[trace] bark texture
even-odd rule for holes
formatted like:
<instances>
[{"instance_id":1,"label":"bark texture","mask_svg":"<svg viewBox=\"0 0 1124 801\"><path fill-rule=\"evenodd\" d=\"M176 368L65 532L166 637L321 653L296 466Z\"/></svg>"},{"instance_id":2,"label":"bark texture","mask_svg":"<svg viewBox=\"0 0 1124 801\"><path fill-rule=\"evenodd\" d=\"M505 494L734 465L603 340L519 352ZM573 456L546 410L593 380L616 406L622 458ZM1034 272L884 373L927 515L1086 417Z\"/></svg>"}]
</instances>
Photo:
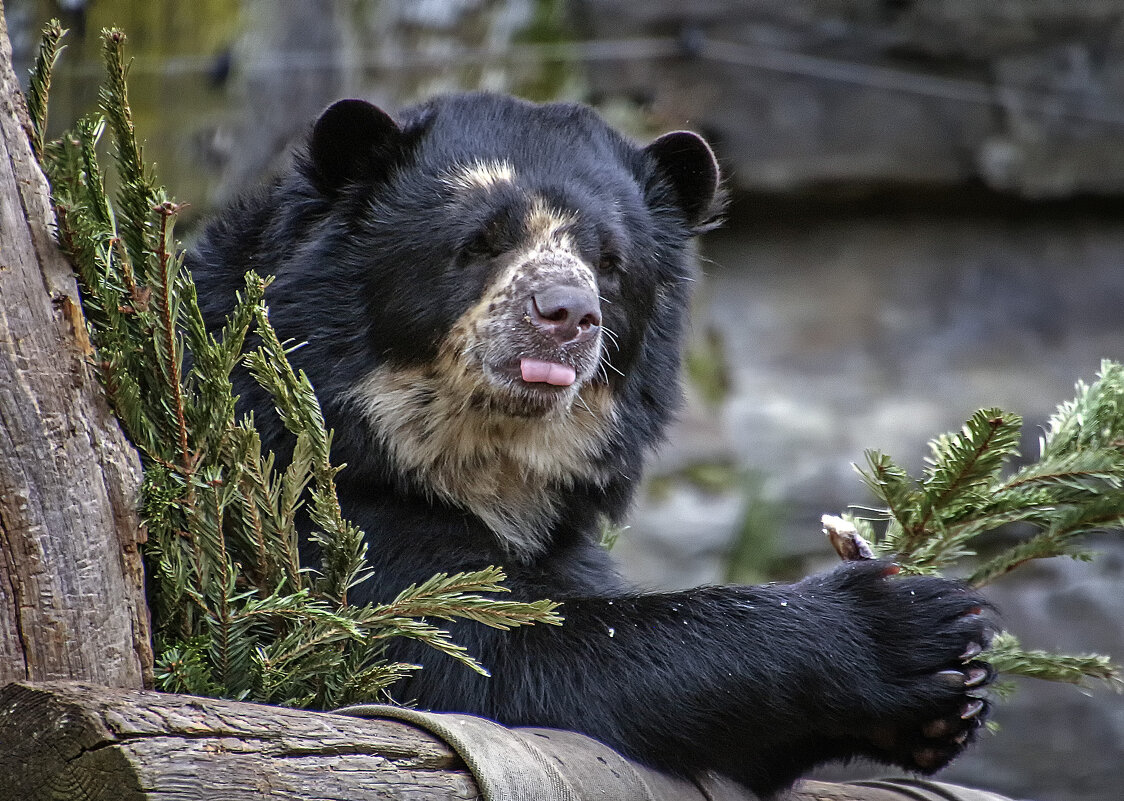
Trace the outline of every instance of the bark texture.
<instances>
[{"instance_id":1,"label":"bark texture","mask_svg":"<svg viewBox=\"0 0 1124 801\"><path fill-rule=\"evenodd\" d=\"M10 44L0 4L0 394L0 683L12 680L83 679L114 686L139 687L151 681L152 660L139 545L143 536L136 510L140 473L138 459L108 408L89 362L92 355L73 273L51 237L53 218L47 185L28 144L28 115L12 68Z\"/></svg>"},{"instance_id":2,"label":"bark texture","mask_svg":"<svg viewBox=\"0 0 1124 801\"><path fill-rule=\"evenodd\" d=\"M0 798L39 801L241 801L269 799L292 801L478 799L481 790L460 756L434 734L396 720L358 718L215 699L102 687L77 682L22 683L7 685L0 696ZM570 786L526 801L621 800L619 774L624 760L605 760L603 745L574 733L529 729ZM784 797L789 801L1008 801L990 793L918 781L902 780L856 784L804 782ZM704 790L642 768L644 780L629 789L628 799L654 801L756 801L751 794L727 781L710 776ZM475 763L496 740L467 743L468 761ZM490 801L516 801L512 795ZM510 770L521 768L514 758Z\"/></svg>"},{"instance_id":3,"label":"bark texture","mask_svg":"<svg viewBox=\"0 0 1124 801\"><path fill-rule=\"evenodd\" d=\"M453 750L432 735L397 721L371 720L228 701L58 682L38 685L13 683L0 693L0 776L10 777L0 796L28 801L142 801L245 801L264 798L309 801L324 799L477 799L476 785Z\"/></svg>"}]
</instances>

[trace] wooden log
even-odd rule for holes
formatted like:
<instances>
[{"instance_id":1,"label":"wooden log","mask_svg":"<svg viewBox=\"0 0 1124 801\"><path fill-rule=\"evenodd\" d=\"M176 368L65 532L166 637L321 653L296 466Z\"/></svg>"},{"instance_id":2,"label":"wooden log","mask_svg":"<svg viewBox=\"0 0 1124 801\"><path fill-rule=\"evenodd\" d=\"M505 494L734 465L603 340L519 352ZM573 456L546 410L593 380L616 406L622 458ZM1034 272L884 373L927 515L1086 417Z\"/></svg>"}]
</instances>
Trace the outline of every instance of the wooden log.
<instances>
[{"instance_id":1,"label":"wooden log","mask_svg":"<svg viewBox=\"0 0 1124 801\"><path fill-rule=\"evenodd\" d=\"M138 459L108 408L88 361L91 354L72 270L51 239L53 216L46 182L29 148L27 112L11 64L11 50L0 4L0 683L17 679L73 678L132 688L151 683L151 654L139 543L143 535L136 511L140 473Z\"/></svg>"},{"instance_id":2,"label":"wooden log","mask_svg":"<svg viewBox=\"0 0 1124 801\"><path fill-rule=\"evenodd\" d=\"M0 691L0 798L27 801L254 801L271 798L292 801L478 799L479 787L461 757L435 735L397 720L358 718L215 699L104 687L76 682L18 683ZM551 795L527 801L622 799L605 793L605 788L618 787L624 760L604 758L605 746L573 733L561 733L556 754L546 750L576 794ZM787 801L1005 801L991 794L943 785L876 783L850 785L809 781L786 796ZM710 776L704 793L680 780L639 768L643 775L639 794L629 798L725 801L755 801L751 794L730 782ZM597 771L612 773L599 782Z\"/></svg>"},{"instance_id":3,"label":"wooden log","mask_svg":"<svg viewBox=\"0 0 1124 801\"><path fill-rule=\"evenodd\" d=\"M474 781L452 749L434 736L397 721L363 719L245 703L66 682L9 684L0 695L0 797L34 801L259 801L264 798L294 801L337 799L469 799L479 797Z\"/></svg>"}]
</instances>

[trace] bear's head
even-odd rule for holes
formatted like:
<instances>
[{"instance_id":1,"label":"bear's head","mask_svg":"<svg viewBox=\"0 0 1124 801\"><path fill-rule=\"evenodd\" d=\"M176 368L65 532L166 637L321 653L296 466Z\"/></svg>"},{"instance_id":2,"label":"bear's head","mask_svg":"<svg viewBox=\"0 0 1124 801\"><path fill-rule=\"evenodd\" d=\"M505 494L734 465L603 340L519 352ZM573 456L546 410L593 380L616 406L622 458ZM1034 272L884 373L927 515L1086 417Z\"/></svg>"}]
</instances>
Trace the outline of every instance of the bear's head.
<instances>
[{"instance_id":1,"label":"bear's head","mask_svg":"<svg viewBox=\"0 0 1124 801\"><path fill-rule=\"evenodd\" d=\"M514 552L532 552L543 541L574 489L605 496L604 515L622 514L646 451L657 442L679 399L679 350L694 262L691 239L717 217L720 175L707 143L691 132L670 133L643 147L625 140L584 105L531 103L488 93L443 97L409 110L397 121L367 101L345 100L331 105L316 122L273 229L288 251L260 269L278 274L268 297L281 336L309 342L293 358L311 376L337 438L336 458L352 465L340 478L374 476L473 512Z\"/></svg>"}]
</instances>

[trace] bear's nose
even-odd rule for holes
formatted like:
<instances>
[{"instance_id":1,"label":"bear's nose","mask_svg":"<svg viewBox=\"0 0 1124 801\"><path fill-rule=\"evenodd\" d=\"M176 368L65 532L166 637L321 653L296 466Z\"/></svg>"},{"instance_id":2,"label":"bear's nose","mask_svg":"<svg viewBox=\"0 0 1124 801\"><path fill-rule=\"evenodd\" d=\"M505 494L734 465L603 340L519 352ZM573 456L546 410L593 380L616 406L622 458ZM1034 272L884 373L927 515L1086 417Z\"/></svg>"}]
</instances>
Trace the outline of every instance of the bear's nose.
<instances>
[{"instance_id":1,"label":"bear's nose","mask_svg":"<svg viewBox=\"0 0 1124 801\"><path fill-rule=\"evenodd\" d=\"M568 285L554 285L534 293L530 298L528 314L532 323L559 344L577 344L593 337L602 323L598 296L591 289Z\"/></svg>"}]
</instances>

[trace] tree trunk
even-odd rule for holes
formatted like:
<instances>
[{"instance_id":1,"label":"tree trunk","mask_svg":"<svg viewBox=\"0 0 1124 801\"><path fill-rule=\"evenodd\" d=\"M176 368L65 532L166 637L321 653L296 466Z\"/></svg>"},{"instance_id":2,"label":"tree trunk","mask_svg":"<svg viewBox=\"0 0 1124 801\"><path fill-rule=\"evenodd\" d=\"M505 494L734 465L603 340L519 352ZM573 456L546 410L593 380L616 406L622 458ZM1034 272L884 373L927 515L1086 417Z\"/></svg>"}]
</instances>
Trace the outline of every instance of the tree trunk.
<instances>
[{"instance_id":1,"label":"tree trunk","mask_svg":"<svg viewBox=\"0 0 1124 801\"><path fill-rule=\"evenodd\" d=\"M27 113L11 63L11 49L0 3L0 245L0 684L13 680L82 679L113 686L138 687L151 684L152 660L139 545L143 538L136 509L140 475L138 459L109 410L88 361L92 355L72 270L53 242L50 231L53 220L47 185L29 148Z\"/></svg>"}]
</instances>

